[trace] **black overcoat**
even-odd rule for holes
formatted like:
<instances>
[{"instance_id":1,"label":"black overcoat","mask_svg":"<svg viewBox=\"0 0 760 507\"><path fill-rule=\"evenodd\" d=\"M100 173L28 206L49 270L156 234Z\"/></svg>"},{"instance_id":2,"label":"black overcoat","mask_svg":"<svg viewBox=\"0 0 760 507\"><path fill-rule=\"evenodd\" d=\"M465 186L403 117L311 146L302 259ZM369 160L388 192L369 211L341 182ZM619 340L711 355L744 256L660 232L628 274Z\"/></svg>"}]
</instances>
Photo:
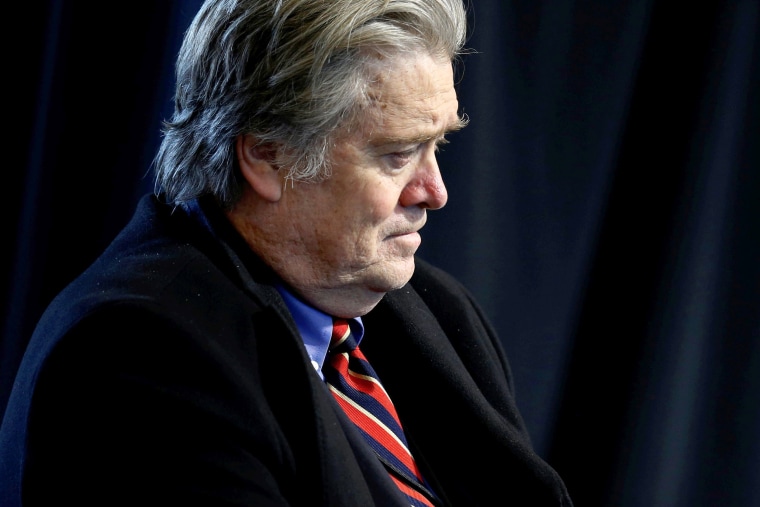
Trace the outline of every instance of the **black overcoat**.
<instances>
[{"instance_id":1,"label":"black overcoat","mask_svg":"<svg viewBox=\"0 0 760 507\"><path fill-rule=\"evenodd\" d=\"M20 368L0 431L0 504L6 507L25 505L150 505L387 507L405 505L402 497L337 405L312 367L291 315L275 288L275 275L246 248L219 211L207 213L215 225L210 229L185 209L168 207L152 196L145 196L129 224L96 262L53 301L38 324ZM423 473L448 506L571 506L565 487L555 471L534 452L515 403L508 362L496 334L466 289L450 276L418 259L414 276L407 286L388 294L364 319L366 333L362 347L393 399Z\"/></svg>"}]
</instances>

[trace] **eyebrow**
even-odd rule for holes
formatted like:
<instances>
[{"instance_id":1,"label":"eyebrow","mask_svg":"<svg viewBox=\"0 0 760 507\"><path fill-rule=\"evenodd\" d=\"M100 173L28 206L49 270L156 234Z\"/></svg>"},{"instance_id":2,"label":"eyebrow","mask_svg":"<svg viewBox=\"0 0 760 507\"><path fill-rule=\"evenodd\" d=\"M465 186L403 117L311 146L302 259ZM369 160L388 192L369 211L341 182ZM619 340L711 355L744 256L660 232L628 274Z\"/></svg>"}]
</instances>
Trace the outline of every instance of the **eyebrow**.
<instances>
[{"instance_id":1,"label":"eyebrow","mask_svg":"<svg viewBox=\"0 0 760 507\"><path fill-rule=\"evenodd\" d=\"M374 140L371 144L375 146L379 146L399 144L415 144L424 143L436 139L443 138L445 135L459 131L466 127L469 122L469 118L465 115L457 117L457 120L447 125L442 129L433 133L424 133L417 136L398 136L400 137L387 136Z\"/></svg>"}]
</instances>

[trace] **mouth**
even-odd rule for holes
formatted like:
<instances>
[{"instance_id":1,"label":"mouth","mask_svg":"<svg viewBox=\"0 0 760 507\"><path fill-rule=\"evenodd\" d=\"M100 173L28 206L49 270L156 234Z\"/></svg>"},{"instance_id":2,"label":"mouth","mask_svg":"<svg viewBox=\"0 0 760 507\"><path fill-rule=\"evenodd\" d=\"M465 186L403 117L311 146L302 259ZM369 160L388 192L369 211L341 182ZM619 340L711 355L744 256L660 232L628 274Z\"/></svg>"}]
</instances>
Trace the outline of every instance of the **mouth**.
<instances>
[{"instance_id":1,"label":"mouth","mask_svg":"<svg viewBox=\"0 0 760 507\"><path fill-rule=\"evenodd\" d=\"M417 228L396 232L389 235L387 239L413 239L419 241L421 237L419 231L421 230L418 228Z\"/></svg>"},{"instance_id":2,"label":"mouth","mask_svg":"<svg viewBox=\"0 0 760 507\"><path fill-rule=\"evenodd\" d=\"M413 234L418 234L418 230L414 229L413 230L398 232L390 235L390 237L401 237Z\"/></svg>"},{"instance_id":3,"label":"mouth","mask_svg":"<svg viewBox=\"0 0 760 507\"><path fill-rule=\"evenodd\" d=\"M422 219L424 220L412 222L406 224L407 226L400 230L390 235L392 237L401 237L411 235L419 235L420 231L425 226L426 220Z\"/></svg>"},{"instance_id":4,"label":"mouth","mask_svg":"<svg viewBox=\"0 0 760 507\"><path fill-rule=\"evenodd\" d=\"M416 242L418 245L421 241L420 231L425 226L427 217L426 215L422 215L422 217L417 216L412 220L410 216L408 219L398 223L398 229L387 235L386 239L399 239Z\"/></svg>"},{"instance_id":5,"label":"mouth","mask_svg":"<svg viewBox=\"0 0 760 507\"><path fill-rule=\"evenodd\" d=\"M400 248L399 252L404 252L404 255L412 254L420 247L422 240L420 234L415 230L410 230L408 231L401 232L387 236L387 240L396 245L396 248Z\"/></svg>"}]
</instances>

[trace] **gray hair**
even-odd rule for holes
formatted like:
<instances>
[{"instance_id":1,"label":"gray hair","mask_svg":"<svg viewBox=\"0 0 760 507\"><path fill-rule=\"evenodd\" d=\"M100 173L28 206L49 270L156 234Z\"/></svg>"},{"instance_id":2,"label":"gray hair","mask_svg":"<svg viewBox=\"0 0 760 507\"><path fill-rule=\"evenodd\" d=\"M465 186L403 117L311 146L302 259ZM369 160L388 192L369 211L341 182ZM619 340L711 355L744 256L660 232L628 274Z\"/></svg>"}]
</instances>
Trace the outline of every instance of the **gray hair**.
<instances>
[{"instance_id":1,"label":"gray hair","mask_svg":"<svg viewBox=\"0 0 760 507\"><path fill-rule=\"evenodd\" d=\"M318 180L329 175L329 151L333 135L341 125L350 125L366 102L371 70L380 59L417 51L454 61L463 51L466 33L466 13L462 0L206 0L186 32L176 65L175 111L171 120L164 122L163 139L155 160L156 192L163 191L168 202L182 203L203 195L213 195L225 208L234 205L243 193L234 141L240 134L251 133L263 144L277 145L276 165L288 169L287 178L298 180Z\"/></svg>"}]
</instances>

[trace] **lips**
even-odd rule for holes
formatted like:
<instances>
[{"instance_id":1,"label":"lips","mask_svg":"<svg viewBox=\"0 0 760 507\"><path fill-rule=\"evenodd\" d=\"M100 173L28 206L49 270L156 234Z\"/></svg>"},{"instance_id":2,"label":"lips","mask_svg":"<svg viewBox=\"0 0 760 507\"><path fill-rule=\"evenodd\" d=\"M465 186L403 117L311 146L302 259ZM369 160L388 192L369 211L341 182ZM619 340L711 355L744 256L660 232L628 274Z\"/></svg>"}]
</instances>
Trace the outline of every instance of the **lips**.
<instances>
[{"instance_id":1,"label":"lips","mask_svg":"<svg viewBox=\"0 0 760 507\"><path fill-rule=\"evenodd\" d=\"M399 220L394 224L388 224L392 226L395 225L386 236L388 238L399 238L412 235L419 235L420 230L425 226L427 219L427 215L423 214L419 215L415 213L415 216L406 216L405 219Z\"/></svg>"},{"instance_id":2,"label":"lips","mask_svg":"<svg viewBox=\"0 0 760 507\"><path fill-rule=\"evenodd\" d=\"M391 237L402 236L419 233L419 231L426 225L424 220L417 225L413 225L410 227L406 227L399 231L390 234Z\"/></svg>"}]
</instances>

